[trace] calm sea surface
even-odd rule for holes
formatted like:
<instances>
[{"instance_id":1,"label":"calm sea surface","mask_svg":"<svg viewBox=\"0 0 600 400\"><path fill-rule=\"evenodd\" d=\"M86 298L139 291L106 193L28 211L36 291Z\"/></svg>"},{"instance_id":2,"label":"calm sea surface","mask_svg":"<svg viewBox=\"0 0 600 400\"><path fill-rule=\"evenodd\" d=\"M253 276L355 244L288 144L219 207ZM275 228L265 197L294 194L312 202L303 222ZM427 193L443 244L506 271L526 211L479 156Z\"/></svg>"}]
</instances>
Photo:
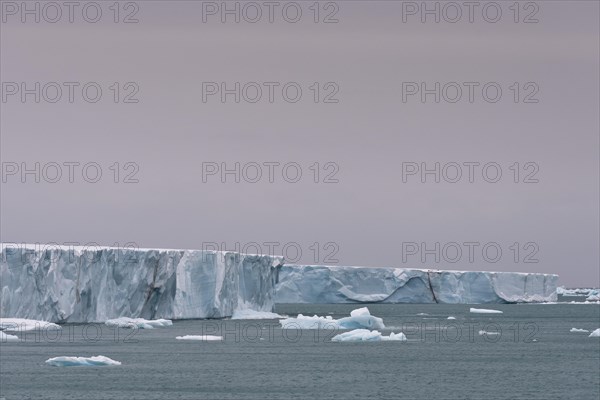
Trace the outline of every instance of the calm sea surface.
<instances>
[{"instance_id":1,"label":"calm sea surface","mask_svg":"<svg viewBox=\"0 0 600 400\"><path fill-rule=\"evenodd\" d=\"M469 399L600 399L600 338L590 338L586 333L569 333L572 327L594 330L600 327L600 306L563 304L549 305L478 305L473 307L503 310L503 314L470 314L468 305L391 305L375 304L368 306L372 314L383 318L386 328L383 333L404 331L408 338L408 342L338 343L329 341L337 332L330 330L281 330L277 321L203 320L175 321L173 327L150 330L113 329L101 324L65 324L59 336L54 332L21 335L25 342L0 344L0 399L103 399ZM59 356L90 356L103 355L123 363L119 367L50 367L43 362L49 358ZM286 315L306 314L330 315L334 318L346 317L355 305L279 305L276 311ZM223 342L176 341L176 335L224 335ZM479 335L480 330L499 334Z\"/></svg>"}]
</instances>

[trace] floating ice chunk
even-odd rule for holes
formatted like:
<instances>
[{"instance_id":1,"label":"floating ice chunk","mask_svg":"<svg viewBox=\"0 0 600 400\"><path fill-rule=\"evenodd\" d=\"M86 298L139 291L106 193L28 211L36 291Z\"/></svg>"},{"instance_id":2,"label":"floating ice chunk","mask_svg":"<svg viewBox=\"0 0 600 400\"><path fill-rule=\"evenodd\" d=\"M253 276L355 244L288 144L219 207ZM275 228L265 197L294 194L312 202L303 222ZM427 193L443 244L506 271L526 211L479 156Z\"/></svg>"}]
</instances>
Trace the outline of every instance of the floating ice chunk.
<instances>
[{"instance_id":1,"label":"floating ice chunk","mask_svg":"<svg viewBox=\"0 0 600 400\"><path fill-rule=\"evenodd\" d=\"M486 309L470 308L470 312L472 313L489 314L502 314L503 312L498 310Z\"/></svg>"},{"instance_id":2,"label":"floating ice chunk","mask_svg":"<svg viewBox=\"0 0 600 400\"><path fill-rule=\"evenodd\" d=\"M381 333L378 331L371 331L367 329L356 329L351 331L342 333L335 336L330 340L337 342L348 342L371 341L381 341Z\"/></svg>"},{"instance_id":3,"label":"floating ice chunk","mask_svg":"<svg viewBox=\"0 0 600 400\"><path fill-rule=\"evenodd\" d=\"M148 320L141 318L137 318L119 317L121 318L111 319L106 321L105 324L110 327L126 328L153 329L159 327L165 327L173 325L171 320L163 319L152 320Z\"/></svg>"},{"instance_id":4,"label":"floating ice chunk","mask_svg":"<svg viewBox=\"0 0 600 400\"><path fill-rule=\"evenodd\" d=\"M420 316L427 316L430 314L426 313L418 313L415 315Z\"/></svg>"},{"instance_id":5,"label":"floating ice chunk","mask_svg":"<svg viewBox=\"0 0 600 400\"><path fill-rule=\"evenodd\" d=\"M591 337L600 337L600 328L599 328L595 330L588 336Z\"/></svg>"},{"instance_id":6,"label":"floating ice chunk","mask_svg":"<svg viewBox=\"0 0 600 400\"><path fill-rule=\"evenodd\" d=\"M27 331L44 330L58 330L62 329L59 325L49 322L36 320L17 318L0 318L0 330L11 331L23 332Z\"/></svg>"},{"instance_id":7,"label":"floating ice chunk","mask_svg":"<svg viewBox=\"0 0 600 400\"><path fill-rule=\"evenodd\" d=\"M593 302L600 301L600 295L591 295L587 297L586 296L586 301Z\"/></svg>"},{"instance_id":8,"label":"floating ice chunk","mask_svg":"<svg viewBox=\"0 0 600 400\"><path fill-rule=\"evenodd\" d=\"M351 316L336 320L329 316L324 317L315 315L312 317L300 314L295 318L287 318L279 321L283 329L359 329L363 328L376 329L383 329L385 326L382 319L371 315L367 307L351 311Z\"/></svg>"},{"instance_id":9,"label":"floating ice chunk","mask_svg":"<svg viewBox=\"0 0 600 400\"><path fill-rule=\"evenodd\" d=\"M385 328L385 326L382 319L380 318L369 315L361 315L359 316L354 316L342 318L337 321L338 325L340 329L355 329L362 328L377 329L381 329Z\"/></svg>"},{"instance_id":10,"label":"floating ice chunk","mask_svg":"<svg viewBox=\"0 0 600 400\"><path fill-rule=\"evenodd\" d=\"M448 316L447 319L450 320L455 320L456 318L452 316Z\"/></svg>"},{"instance_id":11,"label":"floating ice chunk","mask_svg":"<svg viewBox=\"0 0 600 400\"><path fill-rule=\"evenodd\" d=\"M184 336L177 336L176 339L179 340L202 341L222 341L224 337L220 336L206 335L186 335Z\"/></svg>"},{"instance_id":12,"label":"floating ice chunk","mask_svg":"<svg viewBox=\"0 0 600 400\"><path fill-rule=\"evenodd\" d=\"M337 342L364 342L387 341L407 341L406 336L401 332L397 334L393 333L394 332L390 333L390 336L383 336L378 330L371 331L367 329L356 329L351 331L342 333L335 336L330 340Z\"/></svg>"},{"instance_id":13,"label":"floating ice chunk","mask_svg":"<svg viewBox=\"0 0 600 400\"><path fill-rule=\"evenodd\" d=\"M61 367L78 366L116 366L121 365L121 362L113 360L107 357L99 355L100 356L86 357L75 357L63 356L59 357L51 358L44 362L49 365Z\"/></svg>"},{"instance_id":14,"label":"floating ice chunk","mask_svg":"<svg viewBox=\"0 0 600 400\"><path fill-rule=\"evenodd\" d=\"M5 332L0 331L0 343L13 342L18 342L21 340L17 336L4 333Z\"/></svg>"},{"instance_id":15,"label":"floating ice chunk","mask_svg":"<svg viewBox=\"0 0 600 400\"><path fill-rule=\"evenodd\" d=\"M367 307L361 307L363 308L356 309L351 311L350 315L352 316L350 317L356 317L360 316L371 315L370 312Z\"/></svg>"},{"instance_id":16,"label":"floating ice chunk","mask_svg":"<svg viewBox=\"0 0 600 400\"><path fill-rule=\"evenodd\" d=\"M502 334L499 332L489 332L484 330L480 330L479 333L480 336L496 336Z\"/></svg>"},{"instance_id":17,"label":"floating ice chunk","mask_svg":"<svg viewBox=\"0 0 600 400\"><path fill-rule=\"evenodd\" d=\"M249 309L239 309L234 311L231 319L279 319L284 317L276 313L264 311L257 311Z\"/></svg>"},{"instance_id":18,"label":"floating ice chunk","mask_svg":"<svg viewBox=\"0 0 600 400\"><path fill-rule=\"evenodd\" d=\"M388 337L384 336L382 336L382 340L386 341L406 341L407 339L404 333L403 332L399 332L398 334L391 332L389 336Z\"/></svg>"},{"instance_id":19,"label":"floating ice chunk","mask_svg":"<svg viewBox=\"0 0 600 400\"><path fill-rule=\"evenodd\" d=\"M574 327L570 329L570 332L581 333L588 333L589 331L590 330L575 328Z\"/></svg>"},{"instance_id":20,"label":"floating ice chunk","mask_svg":"<svg viewBox=\"0 0 600 400\"><path fill-rule=\"evenodd\" d=\"M279 321L283 329L335 329L339 328L337 321L330 316L324 317L315 315L311 317L300 314L296 317L287 318Z\"/></svg>"}]
</instances>

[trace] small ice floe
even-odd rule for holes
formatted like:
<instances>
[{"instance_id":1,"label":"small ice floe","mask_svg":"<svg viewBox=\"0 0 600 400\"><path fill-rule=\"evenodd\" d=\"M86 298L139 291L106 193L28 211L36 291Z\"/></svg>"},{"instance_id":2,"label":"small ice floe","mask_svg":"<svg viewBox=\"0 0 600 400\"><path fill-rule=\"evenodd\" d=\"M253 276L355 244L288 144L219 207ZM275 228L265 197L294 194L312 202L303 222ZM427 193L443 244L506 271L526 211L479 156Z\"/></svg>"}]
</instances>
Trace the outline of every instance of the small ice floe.
<instances>
[{"instance_id":1,"label":"small ice floe","mask_svg":"<svg viewBox=\"0 0 600 400\"><path fill-rule=\"evenodd\" d=\"M427 313L418 313L415 315L420 316L429 316L429 314Z\"/></svg>"},{"instance_id":2,"label":"small ice floe","mask_svg":"<svg viewBox=\"0 0 600 400\"><path fill-rule=\"evenodd\" d=\"M600 337L600 328L599 328L595 330L588 336L591 337Z\"/></svg>"},{"instance_id":3,"label":"small ice floe","mask_svg":"<svg viewBox=\"0 0 600 400\"><path fill-rule=\"evenodd\" d=\"M0 343L15 342L19 342L20 340L18 336L7 334L1 331L0 332Z\"/></svg>"},{"instance_id":4,"label":"small ice floe","mask_svg":"<svg viewBox=\"0 0 600 400\"><path fill-rule=\"evenodd\" d=\"M342 333L335 336L331 340L335 342L369 342L392 341L406 341L407 339L403 332L395 333L391 332L389 336L383 336L378 330L371 331L367 329L356 329L351 331Z\"/></svg>"},{"instance_id":5,"label":"small ice floe","mask_svg":"<svg viewBox=\"0 0 600 400\"><path fill-rule=\"evenodd\" d=\"M455 320L457 319L453 316L448 316L447 319L450 320Z\"/></svg>"},{"instance_id":6,"label":"small ice floe","mask_svg":"<svg viewBox=\"0 0 600 400\"><path fill-rule=\"evenodd\" d=\"M183 336L177 336L176 339L179 340L200 341L222 341L224 337L220 336L206 335L185 335Z\"/></svg>"},{"instance_id":7,"label":"small ice floe","mask_svg":"<svg viewBox=\"0 0 600 400\"><path fill-rule=\"evenodd\" d=\"M575 328L574 327L570 329L570 332L575 333L588 333L589 331L590 330Z\"/></svg>"},{"instance_id":8,"label":"small ice floe","mask_svg":"<svg viewBox=\"0 0 600 400\"><path fill-rule=\"evenodd\" d=\"M479 333L480 336L495 336L500 335L500 332L489 332L484 330L480 330Z\"/></svg>"},{"instance_id":9,"label":"small ice floe","mask_svg":"<svg viewBox=\"0 0 600 400\"><path fill-rule=\"evenodd\" d=\"M126 328L151 329L155 329L153 328L172 326L173 324L171 320L163 319L152 320L148 320L141 318L137 318L119 317L121 318L111 319L106 321L105 324L110 327Z\"/></svg>"},{"instance_id":10,"label":"small ice floe","mask_svg":"<svg viewBox=\"0 0 600 400\"><path fill-rule=\"evenodd\" d=\"M98 355L99 356L87 357L75 357L63 356L59 357L51 358L45 361L46 364L53 366L63 367L78 366L116 366L121 365L121 362L113 360L109 358L104 356Z\"/></svg>"},{"instance_id":11,"label":"small ice floe","mask_svg":"<svg viewBox=\"0 0 600 400\"><path fill-rule=\"evenodd\" d=\"M503 312L498 310L488 309L470 308L470 313L489 314L502 314Z\"/></svg>"},{"instance_id":12,"label":"small ice floe","mask_svg":"<svg viewBox=\"0 0 600 400\"><path fill-rule=\"evenodd\" d=\"M586 296L586 301L589 302L596 302L600 301L600 295L591 295L587 297Z\"/></svg>"},{"instance_id":13,"label":"small ice floe","mask_svg":"<svg viewBox=\"0 0 600 400\"><path fill-rule=\"evenodd\" d=\"M367 307L352 310L350 317L338 319L334 319L330 316L323 317L315 315L312 317L300 314L294 318L287 318L279 321L283 329L359 329L363 328L374 329L383 329L385 326L382 319L371 315Z\"/></svg>"},{"instance_id":14,"label":"small ice floe","mask_svg":"<svg viewBox=\"0 0 600 400\"><path fill-rule=\"evenodd\" d=\"M247 319L280 319L285 317L280 315L276 313L264 311L257 311L249 309L241 309L234 311L231 319L235 320L242 319L240 320Z\"/></svg>"},{"instance_id":15,"label":"small ice floe","mask_svg":"<svg viewBox=\"0 0 600 400\"><path fill-rule=\"evenodd\" d=\"M9 331L21 332L41 330L58 330L62 329L59 325L50 322L44 321L35 320L18 318L0 318L0 330Z\"/></svg>"}]
</instances>

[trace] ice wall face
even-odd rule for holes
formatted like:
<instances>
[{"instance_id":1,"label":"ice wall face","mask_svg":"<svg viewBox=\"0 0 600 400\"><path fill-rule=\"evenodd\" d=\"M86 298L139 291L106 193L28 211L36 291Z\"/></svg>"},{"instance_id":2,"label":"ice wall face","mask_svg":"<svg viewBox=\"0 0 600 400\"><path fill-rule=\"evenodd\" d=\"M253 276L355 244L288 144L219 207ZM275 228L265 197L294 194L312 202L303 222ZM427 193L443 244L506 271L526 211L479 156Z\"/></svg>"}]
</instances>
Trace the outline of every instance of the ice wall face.
<instances>
[{"instance_id":1,"label":"ice wall face","mask_svg":"<svg viewBox=\"0 0 600 400\"><path fill-rule=\"evenodd\" d=\"M182 250L130 250L111 248L88 250L66 248L42 250L34 248L7 246L0 248L0 316L5 317L17 317L53 321L84 322L101 321L122 316L128 317L181 319L190 318L214 318L231 316L238 307L271 312L274 302L277 269L283 262L283 258L259 255L246 255L233 252Z\"/></svg>"},{"instance_id":2,"label":"ice wall face","mask_svg":"<svg viewBox=\"0 0 600 400\"><path fill-rule=\"evenodd\" d=\"M467 304L534 302L556 301L557 297L556 293L557 275L502 272L445 271L397 268L381 268L297 265L285 265L280 269L277 290L276 303L364 303L371 302L394 303L434 303Z\"/></svg>"}]
</instances>

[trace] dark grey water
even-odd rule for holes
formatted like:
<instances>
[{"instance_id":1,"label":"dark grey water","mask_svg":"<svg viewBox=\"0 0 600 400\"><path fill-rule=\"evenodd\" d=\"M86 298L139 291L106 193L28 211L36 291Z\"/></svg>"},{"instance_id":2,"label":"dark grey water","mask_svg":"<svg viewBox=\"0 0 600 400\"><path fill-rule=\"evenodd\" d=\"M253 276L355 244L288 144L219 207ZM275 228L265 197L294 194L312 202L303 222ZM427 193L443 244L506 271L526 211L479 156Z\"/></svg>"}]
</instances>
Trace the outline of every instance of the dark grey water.
<instances>
[{"instance_id":1,"label":"dark grey water","mask_svg":"<svg viewBox=\"0 0 600 400\"><path fill-rule=\"evenodd\" d=\"M500 315L470 314L468 305L369 305L372 314L383 318L387 328L384 333L405 331L408 342L344 343L329 342L333 331L282 331L276 321L267 320L257 321L176 321L173 327L150 330L115 330L102 325L64 325L59 339L54 332L25 335L25 343L0 343L0 398L15 399L386 399L598 399L600 395L600 339L568 331L573 327L593 330L600 327L600 305L511 305L473 306L503 310ZM122 362L118 367L51 367L44 364L45 359L62 355L77 356L103 355ZM356 305L284 305L277 308L278 313L331 315L335 318L346 316ZM175 341L175 335L208 334L225 336L224 342ZM483 329L500 335L481 336L477 333ZM455 316L457 320L446 320L449 315Z\"/></svg>"}]
</instances>

